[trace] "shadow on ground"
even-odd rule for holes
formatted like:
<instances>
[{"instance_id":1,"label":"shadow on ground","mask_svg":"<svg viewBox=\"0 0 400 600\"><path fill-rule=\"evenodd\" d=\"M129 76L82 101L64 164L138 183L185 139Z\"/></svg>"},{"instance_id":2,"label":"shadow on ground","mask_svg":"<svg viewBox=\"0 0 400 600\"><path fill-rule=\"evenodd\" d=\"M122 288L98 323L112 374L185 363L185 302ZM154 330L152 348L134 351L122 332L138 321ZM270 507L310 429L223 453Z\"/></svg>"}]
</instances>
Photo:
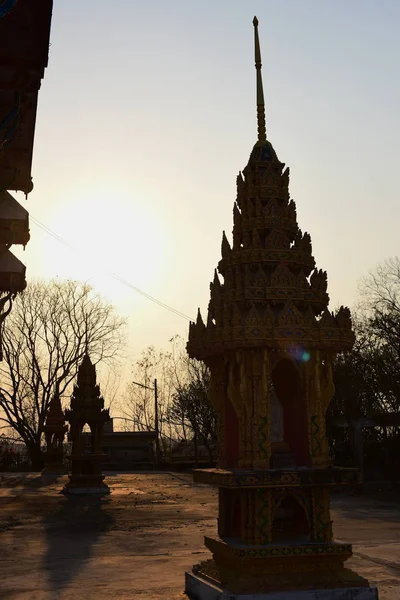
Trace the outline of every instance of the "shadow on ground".
<instances>
[{"instance_id":1,"label":"shadow on ground","mask_svg":"<svg viewBox=\"0 0 400 600\"><path fill-rule=\"evenodd\" d=\"M115 520L111 512L111 500L110 496L92 495L67 495L61 494L54 510L43 519L47 545L42 564L43 569L47 575L49 586L59 592L69 584L92 556L94 547L101 537L113 528Z\"/></svg>"},{"instance_id":2,"label":"shadow on ground","mask_svg":"<svg viewBox=\"0 0 400 600\"><path fill-rule=\"evenodd\" d=\"M22 493L28 490L33 490L43 485L44 481L42 474L38 472L10 473L0 473L0 485L7 488L12 489L18 488ZM47 475L49 482L54 482L59 475L55 474Z\"/></svg>"},{"instance_id":3,"label":"shadow on ground","mask_svg":"<svg viewBox=\"0 0 400 600\"><path fill-rule=\"evenodd\" d=\"M369 519L379 520L385 522L393 522L398 526L400 511L400 495L396 493L365 492L356 494L333 494L331 500L331 506L333 510L341 516L362 520Z\"/></svg>"}]
</instances>

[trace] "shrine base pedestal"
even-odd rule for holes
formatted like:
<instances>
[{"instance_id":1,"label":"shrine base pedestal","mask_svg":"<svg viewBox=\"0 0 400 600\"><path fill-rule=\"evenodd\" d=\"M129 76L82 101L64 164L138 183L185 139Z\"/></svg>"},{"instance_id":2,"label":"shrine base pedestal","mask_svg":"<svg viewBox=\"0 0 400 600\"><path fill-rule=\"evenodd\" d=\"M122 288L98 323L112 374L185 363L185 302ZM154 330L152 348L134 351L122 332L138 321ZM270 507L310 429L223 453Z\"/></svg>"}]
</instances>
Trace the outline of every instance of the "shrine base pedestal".
<instances>
[{"instance_id":1,"label":"shrine base pedestal","mask_svg":"<svg viewBox=\"0 0 400 600\"><path fill-rule=\"evenodd\" d=\"M190 572L185 572L185 592L190 600L378 600L378 588L366 587L339 588L331 589L294 591L272 592L264 593L236 594L223 589Z\"/></svg>"}]
</instances>

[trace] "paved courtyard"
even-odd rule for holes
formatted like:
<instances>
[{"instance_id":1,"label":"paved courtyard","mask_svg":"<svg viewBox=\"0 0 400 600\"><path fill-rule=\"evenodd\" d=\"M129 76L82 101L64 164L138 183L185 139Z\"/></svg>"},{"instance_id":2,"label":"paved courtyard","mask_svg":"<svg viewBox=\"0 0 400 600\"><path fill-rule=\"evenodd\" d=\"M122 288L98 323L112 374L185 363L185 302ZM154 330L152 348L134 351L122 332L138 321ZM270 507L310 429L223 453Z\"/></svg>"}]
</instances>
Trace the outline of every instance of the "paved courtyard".
<instances>
[{"instance_id":1,"label":"paved courtyard","mask_svg":"<svg viewBox=\"0 0 400 600\"><path fill-rule=\"evenodd\" d=\"M69 498L60 493L65 477L46 484L38 474L0 474L0 598L15 600L148 600L152 599L173 600L183 599L184 571L208 556L202 541L204 534L212 534L216 531L217 491L209 487L192 483L190 475L169 473L133 474L113 473L106 479L112 490L110 497L100 499L92 497ZM400 500L383 492L359 496L337 495L332 499L335 539L354 543L354 556L347 564L380 588L380 600L398 600L400 595Z\"/></svg>"}]
</instances>

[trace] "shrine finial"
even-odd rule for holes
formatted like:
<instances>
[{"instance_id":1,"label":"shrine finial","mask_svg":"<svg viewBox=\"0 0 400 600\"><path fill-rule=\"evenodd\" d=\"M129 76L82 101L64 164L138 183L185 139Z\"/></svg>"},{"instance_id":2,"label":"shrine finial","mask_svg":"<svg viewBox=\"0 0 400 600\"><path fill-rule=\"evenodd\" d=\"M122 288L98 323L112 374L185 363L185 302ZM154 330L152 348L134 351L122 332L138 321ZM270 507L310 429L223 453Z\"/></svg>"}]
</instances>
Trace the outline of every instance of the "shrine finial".
<instances>
[{"instance_id":1,"label":"shrine finial","mask_svg":"<svg viewBox=\"0 0 400 600\"><path fill-rule=\"evenodd\" d=\"M253 20L254 30L255 58L256 77L257 85L257 118L258 140L259 142L263 142L267 140L266 133L265 108L263 88L261 70L262 66L258 30L258 20L256 15Z\"/></svg>"}]
</instances>

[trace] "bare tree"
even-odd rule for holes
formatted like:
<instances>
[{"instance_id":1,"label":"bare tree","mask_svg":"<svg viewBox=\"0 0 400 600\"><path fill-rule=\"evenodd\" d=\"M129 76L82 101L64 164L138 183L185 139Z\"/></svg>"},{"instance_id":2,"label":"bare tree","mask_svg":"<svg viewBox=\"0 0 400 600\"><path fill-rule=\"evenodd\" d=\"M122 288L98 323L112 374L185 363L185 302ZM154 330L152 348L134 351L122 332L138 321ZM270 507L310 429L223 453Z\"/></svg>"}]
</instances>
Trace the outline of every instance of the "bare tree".
<instances>
[{"instance_id":1,"label":"bare tree","mask_svg":"<svg viewBox=\"0 0 400 600\"><path fill-rule=\"evenodd\" d=\"M191 359L187 364L188 369L186 381L178 386L173 395L172 401L169 406L168 414L168 418L170 422L176 425L181 426L183 430L189 430L193 437L195 461L197 466L198 461L198 448L200 443L204 444L208 450L210 462L213 462L213 452L215 449L217 434L217 422L216 413L210 399L210 373L205 364Z\"/></svg>"},{"instance_id":2,"label":"bare tree","mask_svg":"<svg viewBox=\"0 0 400 600\"><path fill-rule=\"evenodd\" d=\"M118 401L121 385L122 376L120 366L119 364L105 365L101 366L97 373L98 381L101 381L101 391L105 401L105 407L111 411L118 405Z\"/></svg>"},{"instance_id":3,"label":"bare tree","mask_svg":"<svg viewBox=\"0 0 400 600\"><path fill-rule=\"evenodd\" d=\"M363 305L367 308L374 310L378 308L384 311L394 311L400 314L400 259L396 256L387 259L376 266L375 269L371 270L368 275L361 280L360 289L361 296L364 300Z\"/></svg>"},{"instance_id":4,"label":"bare tree","mask_svg":"<svg viewBox=\"0 0 400 600\"><path fill-rule=\"evenodd\" d=\"M143 350L140 357L133 366L131 382L128 384L121 408L122 416L126 417L129 423L133 423L133 428L138 431L155 430L154 418L155 412L154 380L157 379L158 389L158 405L159 429L161 436L168 437L166 418L167 410L174 388L172 356L170 352L158 350L151 346Z\"/></svg>"},{"instance_id":5,"label":"bare tree","mask_svg":"<svg viewBox=\"0 0 400 600\"><path fill-rule=\"evenodd\" d=\"M370 272L368 276L362 280L361 288L361 292L363 299L363 307L366 320L372 333L382 346L385 346L399 362L400 356L400 259L397 257L393 257L378 265L375 270Z\"/></svg>"},{"instance_id":6,"label":"bare tree","mask_svg":"<svg viewBox=\"0 0 400 600\"><path fill-rule=\"evenodd\" d=\"M120 356L123 345L123 320L115 314L114 308L97 295L88 284L71 281L62 282L54 281L49 283L38 281L29 285L23 294L17 297L3 333L3 349L4 359L0 366L1 381L0 396L1 421L15 430L25 443L34 468L42 468L41 439L47 410L55 388L63 396L69 391L85 352L88 351L94 364L100 361L109 365L115 365Z\"/></svg>"},{"instance_id":7,"label":"bare tree","mask_svg":"<svg viewBox=\"0 0 400 600\"><path fill-rule=\"evenodd\" d=\"M364 449L370 456L383 455L397 456L400 445L400 428L398 424L398 415L400 408L400 372L398 367L400 356L400 261L397 256L386 260L373 269L361 282L359 307L353 314L356 336L356 342L352 350L337 357L334 368L335 394L327 415L328 430L332 436L336 435L334 428L330 427L337 417L344 417L349 425L344 436L348 449L354 444L353 435L354 423L361 417L371 418L382 425L364 431Z\"/></svg>"},{"instance_id":8,"label":"bare tree","mask_svg":"<svg viewBox=\"0 0 400 600\"><path fill-rule=\"evenodd\" d=\"M364 325L364 329L368 331L374 348L373 361L375 377L375 387L381 410L386 411L398 411L400 406L400 373L398 367L400 356L400 261L399 257L392 257L381 263L362 280L361 288Z\"/></svg>"},{"instance_id":9,"label":"bare tree","mask_svg":"<svg viewBox=\"0 0 400 600\"><path fill-rule=\"evenodd\" d=\"M189 358L185 348L185 342L181 337L175 336L170 341L170 349L166 351L157 350L152 346L145 349L133 367L132 382L128 384L121 412L138 431L154 429L154 392L141 386L153 387L155 377L158 383L158 393L159 429L164 455L169 450L171 440L194 440L196 455L198 443L205 443L211 455L216 425L215 412L208 399L209 374L204 364Z\"/></svg>"}]
</instances>

